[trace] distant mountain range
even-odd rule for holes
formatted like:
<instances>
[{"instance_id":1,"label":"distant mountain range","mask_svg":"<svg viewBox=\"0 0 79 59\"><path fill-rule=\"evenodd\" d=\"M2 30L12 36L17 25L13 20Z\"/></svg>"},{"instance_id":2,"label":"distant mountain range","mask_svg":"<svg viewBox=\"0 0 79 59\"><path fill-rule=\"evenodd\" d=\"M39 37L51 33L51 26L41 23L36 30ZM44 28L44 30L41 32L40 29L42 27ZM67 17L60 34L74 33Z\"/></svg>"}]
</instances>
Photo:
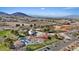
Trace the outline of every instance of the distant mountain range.
<instances>
[{"instance_id":1,"label":"distant mountain range","mask_svg":"<svg viewBox=\"0 0 79 59\"><path fill-rule=\"evenodd\" d=\"M30 17L30 16L24 13L19 12L15 12L17 13L10 14L16 16L21 16L25 17L26 16Z\"/></svg>"},{"instance_id":2,"label":"distant mountain range","mask_svg":"<svg viewBox=\"0 0 79 59\"><path fill-rule=\"evenodd\" d=\"M0 16L18 16L27 17L25 16L29 17L30 17L30 16L24 13L18 12L17 12L10 14L4 12L0 12Z\"/></svg>"},{"instance_id":3,"label":"distant mountain range","mask_svg":"<svg viewBox=\"0 0 79 59\"><path fill-rule=\"evenodd\" d=\"M8 16L9 14L4 12L0 12L0 16Z\"/></svg>"},{"instance_id":4,"label":"distant mountain range","mask_svg":"<svg viewBox=\"0 0 79 59\"><path fill-rule=\"evenodd\" d=\"M21 12L17 12L10 14L4 12L0 12L0 16L14 16L27 17L34 17ZM58 17L54 17L52 16L51 18L65 18L78 19L79 17L79 15L69 15L67 16L66 16L62 17L64 16ZM40 16L37 17L36 15L35 19L36 17L39 18L49 18L51 17L38 17Z\"/></svg>"},{"instance_id":5,"label":"distant mountain range","mask_svg":"<svg viewBox=\"0 0 79 59\"><path fill-rule=\"evenodd\" d=\"M65 16L65 18L77 19L79 19L79 15L67 15L69 16Z\"/></svg>"}]
</instances>

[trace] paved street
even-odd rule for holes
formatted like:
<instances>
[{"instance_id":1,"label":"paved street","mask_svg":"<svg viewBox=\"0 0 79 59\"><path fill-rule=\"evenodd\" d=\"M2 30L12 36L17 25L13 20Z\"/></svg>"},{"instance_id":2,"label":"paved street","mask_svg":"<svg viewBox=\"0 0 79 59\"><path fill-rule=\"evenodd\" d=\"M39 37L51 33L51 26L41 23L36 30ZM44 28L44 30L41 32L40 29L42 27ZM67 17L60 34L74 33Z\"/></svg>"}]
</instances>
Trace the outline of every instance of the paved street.
<instances>
[{"instance_id":1,"label":"paved street","mask_svg":"<svg viewBox=\"0 0 79 59\"><path fill-rule=\"evenodd\" d=\"M60 41L54 44L46 46L46 47L36 50L39 51L58 51L63 48L67 46L73 42L77 40L78 40L78 39L67 33L66 36L67 34L70 38L71 36L71 40L65 40L67 42L63 42L65 41L63 40Z\"/></svg>"}]
</instances>

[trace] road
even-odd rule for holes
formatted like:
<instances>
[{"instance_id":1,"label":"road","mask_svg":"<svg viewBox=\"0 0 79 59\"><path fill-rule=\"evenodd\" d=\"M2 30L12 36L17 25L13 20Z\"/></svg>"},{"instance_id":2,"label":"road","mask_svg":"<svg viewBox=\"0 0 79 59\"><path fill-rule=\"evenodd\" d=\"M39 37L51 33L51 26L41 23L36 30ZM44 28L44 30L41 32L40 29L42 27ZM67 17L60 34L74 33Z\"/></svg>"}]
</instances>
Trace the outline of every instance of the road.
<instances>
[{"instance_id":1,"label":"road","mask_svg":"<svg viewBox=\"0 0 79 59\"><path fill-rule=\"evenodd\" d=\"M0 30L9 29L14 29L15 31L16 27L10 26L0 26Z\"/></svg>"},{"instance_id":2,"label":"road","mask_svg":"<svg viewBox=\"0 0 79 59\"><path fill-rule=\"evenodd\" d=\"M72 40L65 40L68 42L64 42L64 40L62 40L54 44L49 45L45 47L35 50L38 51L58 51L65 47L69 45L73 42L78 40L78 39L71 35L67 33L65 34L67 35L72 38L70 39ZM48 47L48 48L47 49L47 47Z\"/></svg>"}]
</instances>

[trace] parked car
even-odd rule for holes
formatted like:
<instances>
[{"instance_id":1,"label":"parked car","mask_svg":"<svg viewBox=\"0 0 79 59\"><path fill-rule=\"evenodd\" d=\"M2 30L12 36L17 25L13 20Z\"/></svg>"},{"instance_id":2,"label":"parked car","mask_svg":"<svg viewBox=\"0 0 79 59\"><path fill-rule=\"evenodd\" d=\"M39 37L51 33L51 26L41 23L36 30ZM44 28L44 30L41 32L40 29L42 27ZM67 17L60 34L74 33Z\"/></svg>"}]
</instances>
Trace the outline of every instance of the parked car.
<instances>
[{"instance_id":1,"label":"parked car","mask_svg":"<svg viewBox=\"0 0 79 59\"><path fill-rule=\"evenodd\" d=\"M47 47L45 48L49 50L51 48Z\"/></svg>"}]
</instances>

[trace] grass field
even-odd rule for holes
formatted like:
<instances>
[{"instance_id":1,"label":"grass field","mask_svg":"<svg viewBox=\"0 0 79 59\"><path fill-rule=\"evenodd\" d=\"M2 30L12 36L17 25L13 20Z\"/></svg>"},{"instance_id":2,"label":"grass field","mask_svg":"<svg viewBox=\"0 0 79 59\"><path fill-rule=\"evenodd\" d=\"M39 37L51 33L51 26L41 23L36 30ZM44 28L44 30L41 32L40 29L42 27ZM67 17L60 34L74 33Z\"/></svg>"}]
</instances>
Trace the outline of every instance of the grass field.
<instances>
[{"instance_id":1,"label":"grass field","mask_svg":"<svg viewBox=\"0 0 79 59\"><path fill-rule=\"evenodd\" d=\"M42 44L31 44L33 45L28 45L27 48L28 51L32 51L43 47L45 46Z\"/></svg>"},{"instance_id":2,"label":"grass field","mask_svg":"<svg viewBox=\"0 0 79 59\"><path fill-rule=\"evenodd\" d=\"M2 30L4 31L0 31L0 36L2 36L2 37L11 35L11 31L9 30Z\"/></svg>"},{"instance_id":3,"label":"grass field","mask_svg":"<svg viewBox=\"0 0 79 59\"><path fill-rule=\"evenodd\" d=\"M9 47L7 47L2 43L0 43L0 51L10 51Z\"/></svg>"},{"instance_id":4,"label":"grass field","mask_svg":"<svg viewBox=\"0 0 79 59\"><path fill-rule=\"evenodd\" d=\"M78 47L73 50L74 51L79 51L79 47Z\"/></svg>"},{"instance_id":5,"label":"grass field","mask_svg":"<svg viewBox=\"0 0 79 59\"><path fill-rule=\"evenodd\" d=\"M12 35L11 30L3 30L1 31L0 32L0 36L2 37L6 37L4 36L9 37ZM4 42L3 41L1 44L0 42L0 51L10 51L9 47L5 46Z\"/></svg>"},{"instance_id":6,"label":"grass field","mask_svg":"<svg viewBox=\"0 0 79 59\"><path fill-rule=\"evenodd\" d=\"M44 42L45 45L49 45L58 41L59 40L54 37L51 37L51 40L49 40L49 39Z\"/></svg>"}]
</instances>

